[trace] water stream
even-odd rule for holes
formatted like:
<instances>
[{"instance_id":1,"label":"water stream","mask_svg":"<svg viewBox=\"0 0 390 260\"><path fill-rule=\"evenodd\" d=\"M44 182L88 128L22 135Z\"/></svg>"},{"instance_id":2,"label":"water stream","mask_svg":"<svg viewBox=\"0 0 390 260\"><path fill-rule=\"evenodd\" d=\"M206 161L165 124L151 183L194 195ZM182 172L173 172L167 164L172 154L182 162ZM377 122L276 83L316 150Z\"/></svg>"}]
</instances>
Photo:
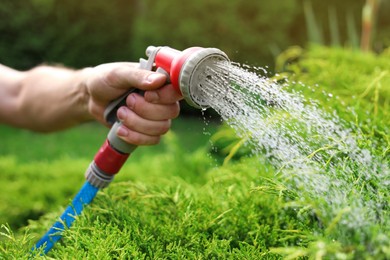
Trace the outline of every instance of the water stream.
<instances>
[{"instance_id":1,"label":"water stream","mask_svg":"<svg viewBox=\"0 0 390 260\"><path fill-rule=\"evenodd\" d=\"M371 152L370 147L359 147L364 136L358 128L340 118L336 112L327 112L314 100L309 100L298 92L287 91L285 86L260 75L254 68L232 63L221 62L214 68L209 67L207 71L208 76L202 87L202 96L208 103L236 133L239 137L247 139L247 143L251 148L253 154L262 154L274 167L279 178L284 180L284 185L295 192L304 205L313 201L318 203L310 207L323 219L330 223L336 216L340 217L339 225L355 230L367 228L387 220L379 219L387 214L382 213L388 205L387 197L382 197L384 191L390 188L390 173L389 166L377 159Z\"/></svg>"}]
</instances>

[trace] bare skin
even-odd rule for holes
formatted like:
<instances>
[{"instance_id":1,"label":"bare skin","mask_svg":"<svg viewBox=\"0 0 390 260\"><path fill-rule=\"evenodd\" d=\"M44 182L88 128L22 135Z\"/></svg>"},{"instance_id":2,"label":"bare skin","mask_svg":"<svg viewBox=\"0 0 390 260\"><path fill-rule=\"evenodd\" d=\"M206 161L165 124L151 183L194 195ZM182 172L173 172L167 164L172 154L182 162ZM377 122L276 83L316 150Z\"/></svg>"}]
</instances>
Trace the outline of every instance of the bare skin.
<instances>
[{"instance_id":1,"label":"bare skin","mask_svg":"<svg viewBox=\"0 0 390 260\"><path fill-rule=\"evenodd\" d=\"M0 64L0 123L41 132L53 132L71 127L87 121L96 120L106 125L103 117L103 113L108 104L131 88L136 88L145 91L144 96L134 93L130 94L126 100L127 106L121 107L116 114L123 123L123 127L119 128L117 133L119 137L131 144L138 145L152 145L158 143L161 136L167 132L171 125L171 120L178 116L180 109L178 101L182 98L173 88L171 84L166 85L166 77L161 74L140 69L137 63L122 63L102 64L96 67L77 70L47 66L39 66L28 71L23 72L15 70Z\"/></svg>"}]
</instances>

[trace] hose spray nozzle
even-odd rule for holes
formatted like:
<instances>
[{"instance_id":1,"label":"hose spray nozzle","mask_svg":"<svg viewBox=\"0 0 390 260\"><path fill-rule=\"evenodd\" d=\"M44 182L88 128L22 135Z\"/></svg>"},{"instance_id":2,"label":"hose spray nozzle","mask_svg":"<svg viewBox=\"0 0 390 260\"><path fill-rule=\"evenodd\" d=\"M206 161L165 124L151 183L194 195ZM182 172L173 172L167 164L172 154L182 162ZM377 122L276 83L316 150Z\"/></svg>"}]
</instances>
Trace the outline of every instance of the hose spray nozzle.
<instances>
[{"instance_id":1,"label":"hose spray nozzle","mask_svg":"<svg viewBox=\"0 0 390 260\"><path fill-rule=\"evenodd\" d=\"M209 72L209 68L211 68L221 61L229 61L229 59L225 53L218 49L214 48L193 47L180 51L167 47L159 47L149 46L146 51L146 54L149 58L154 60L157 70L155 71L164 73L169 77L171 82L174 87L184 98L188 104L196 108L205 108L209 107L202 95L201 89L204 82L212 76ZM146 60L141 60L141 64Z\"/></svg>"},{"instance_id":2,"label":"hose spray nozzle","mask_svg":"<svg viewBox=\"0 0 390 260\"><path fill-rule=\"evenodd\" d=\"M196 108L206 108L210 106L203 97L201 89L205 82L211 77L209 70L219 62L224 61L229 62L227 55L219 49L213 48L192 47L181 51L168 47L159 47L149 46L146 50L147 59L140 59L140 68L151 71L154 69L158 72L165 74L174 87L184 98L187 103ZM104 113L104 118L112 127L108 134L107 139L100 149L86 172L86 179L94 186L98 188L103 188L109 185L115 175L120 169L136 146L127 143L118 137L116 133L122 123L118 119L116 114L119 107L126 105L126 99L129 94L139 90L131 89L129 91L109 104Z\"/></svg>"}]
</instances>

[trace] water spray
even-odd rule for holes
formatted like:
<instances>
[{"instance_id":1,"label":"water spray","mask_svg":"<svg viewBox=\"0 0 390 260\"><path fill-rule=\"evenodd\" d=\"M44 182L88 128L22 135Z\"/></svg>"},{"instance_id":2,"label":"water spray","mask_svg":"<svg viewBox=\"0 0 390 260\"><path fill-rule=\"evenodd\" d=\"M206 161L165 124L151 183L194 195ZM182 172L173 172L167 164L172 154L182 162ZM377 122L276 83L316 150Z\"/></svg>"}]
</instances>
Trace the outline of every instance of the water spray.
<instances>
[{"instance_id":1,"label":"water spray","mask_svg":"<svg viewBox=\"0 0 390 260\"><path fill-rule=\"evenodd\" d=\"M129 156L137 147L127 143L118 137L116 133L121 124L116 115L118 108L125 105L128 94L139 91L136 89L130 89L129 91L109 104L104 113L105 120L112 126L105 141L98 151L85 173L86 181L81 189L59 219L37 243L32 250L42 248L45 254L54 246L54 243L61 239L65 227L69 228L77 216L81 214L84 207L91 203L99 190L108 186L118 172L126 161ZM146 49L147 59L140 59L140 68L151 71L155 68L156 72L164 73L173 86L184 98L187 103L196 108L205 108L209 107L200 90L203 84L213 76L209 70L219 62L229 62L227 55L219 49L211 48L192 47L181 51L167 47L157 47L151 46Z\"/></svg>"}]
</instances>

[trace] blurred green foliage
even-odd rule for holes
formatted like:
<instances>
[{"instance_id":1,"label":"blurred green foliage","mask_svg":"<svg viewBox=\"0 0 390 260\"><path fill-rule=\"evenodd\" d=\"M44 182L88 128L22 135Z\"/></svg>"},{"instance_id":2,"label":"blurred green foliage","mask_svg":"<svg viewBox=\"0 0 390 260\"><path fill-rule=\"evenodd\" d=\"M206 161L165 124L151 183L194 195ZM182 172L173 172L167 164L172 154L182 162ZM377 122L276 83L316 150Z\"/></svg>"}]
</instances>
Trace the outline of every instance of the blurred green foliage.
<instances>
[{"instance_id":1,"label":"blurred green foliage","mask_svg":"<svg viewBox=\"0 0 390 260\"><path fill-rule=\"evenodd\" d=\"M299 8L295 1L285 1L281 0L271 1L246 1L236 0L226 1L216 0L183 2L178 0L164 1L157 2L149 0L144 2L134 28L134 50L140 53L148 44L157 45L168 45L180 49L195 45L206 46L216 46L226 52L231 59L247 63L259 63L263 60L272 60L271 50L287 47L289 41L287 31ZM276 14L283 14L276 19Z\"/></svg>"},{"instance_id":2,"label":"blurred green foliage","mask_svg":"<svg viewBox=\"0 0 390 260\"><path fill-rule=\"evenodd\" d=\"M135 1L121 0L104 1L106 0L86 1L69 0L65 1L57 0L31 0L19 1L7 0L0 3L0 33L1 37L0 44L0 62L19 69L26 69L43 62L60 63L68 66L81 67L94 65L115 60L128 60L131 55L130 45L132 22L135 10L131 7Z\"/></svg>"},{"instance_id":3,"label":"blurred green foliage","mask_svg":"<svg viewBox=\"0 0 390 260\"><path fill-rule=\"evenodd\" d=\"M92 66L105 62L124 60L136 61L143 56L147 45L167 45L180 49L192 46L212 46L224 50L232 60L259 66L273 66L274 57L289 46L294 45L304 46L308 40L303 4L304 0L245 1L241 0L201 0L185 2L177 0L160 1L142 0L83 1L69 0L26 0L22 1L4 0L0 2L0 63L20 69L27 69L42 62L59 63L74 67ZM330 44L335 32L328 28L337 25L340 44L345 45L351 40L350 32L354 30L359 34L361 25L361 14L365 0L330 1L310 0L316 22L323 32L324 44ZM390 19L387 14L390 9L390 1L382 1L377 20L376 38L373 45L376 50L381 50L390 43L389 29Z\"/></svg>"}]
</instances>

